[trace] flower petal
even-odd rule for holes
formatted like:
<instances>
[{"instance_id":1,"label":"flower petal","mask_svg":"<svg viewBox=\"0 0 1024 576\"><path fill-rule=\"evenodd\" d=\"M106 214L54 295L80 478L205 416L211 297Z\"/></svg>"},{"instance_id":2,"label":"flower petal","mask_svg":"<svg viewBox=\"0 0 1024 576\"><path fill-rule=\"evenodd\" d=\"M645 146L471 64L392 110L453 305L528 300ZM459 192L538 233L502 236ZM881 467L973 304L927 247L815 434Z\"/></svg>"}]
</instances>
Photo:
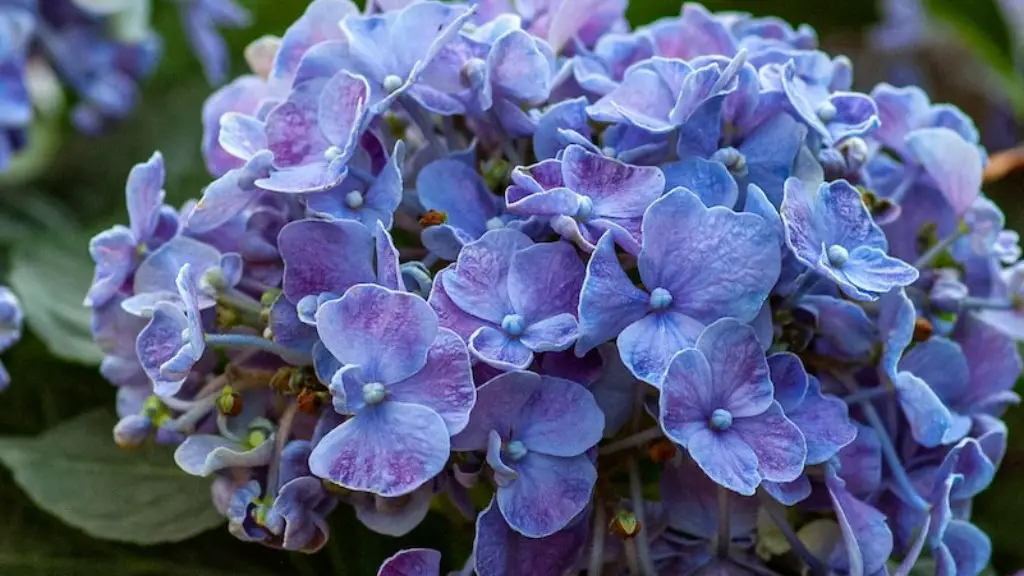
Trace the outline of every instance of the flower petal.
<instances>
[{"instance_id":1,"label":"flower petal","mask_svg":"<svg viewBox=\"0 0 1024 576\"><path fill-rule=\"evenodd\" d=\"M597 477L596 469L588 456L584 454L568 458L547 455L536 452L529 452L513 466L520 477L507 486L498 488L496 498L500 511L512 529L528 538L539 538L551 535L563 528L589 504Z\"/></svg>"}]
</instances>

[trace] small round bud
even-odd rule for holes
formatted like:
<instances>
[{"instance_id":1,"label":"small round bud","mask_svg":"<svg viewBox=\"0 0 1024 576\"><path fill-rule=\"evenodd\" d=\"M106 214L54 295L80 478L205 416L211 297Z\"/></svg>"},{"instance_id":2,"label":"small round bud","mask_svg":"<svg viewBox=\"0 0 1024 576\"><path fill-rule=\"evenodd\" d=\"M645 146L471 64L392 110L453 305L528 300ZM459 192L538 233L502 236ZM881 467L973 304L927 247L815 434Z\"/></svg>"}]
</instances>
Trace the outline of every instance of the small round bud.
<instances>
[{"instance_id":1,"label":"small round bud","mask_svg":"<svg viewBox=\"0 0 1024 576\"><path fill-rule=\"evenodd\" d=\"M657 464L668 462L678 453L674 443L667 440L660 440L651 444L648 449L648 455L651 461Z\"/></svg>"},{"instance_id":2,"label":"small round bud","mask_svg":"<svg viewBox=\"0 0 1024 576\"><path fill-rule=\"evenodd\" d=\"M869 151L867 143L863 138L853 137L845 141L841 147L845 157L848 169L852 172L859 170L868 159Z\"/></svg>"},{"instance_id":3,"label":"small round bud","mask_svg":"<svg viewBox=\"0 0 1024 576\"><path fill-rule=\"evenodd\" d=\"M513 461L518 461L525 457L528 452L527 448L521 441L513 440L506 445L505 452L509 459Z\"/></svg>"},{"instance_id":4,"label":"small round bud","mask_svg":"<svg viewBox=\"0 0 1024 576\"><path fill-rule=\"evenodd\" d=\"M617 149L611 146L605 146L601 151L604 156L611 158L615 158L617 154Z\"/></svg>"},{"instance_id":5,"label":"small round bud","mask_svg":"<svg viewBox=\"0 0 1024 576\"><path fill-rule=\"evenodd\" d=\"M113 435L115 443L121 448L130 449L138 448L144 444L148 438L152 430L152 421L148 417L141 415L128 415L120 420L115 426L113 430Z\"/></svg>"},{"instance_id":6,"label":"small round bud","mask_svg":"<svg viewBox=\"0 0 1024 576\"><path fill-rule=\"evenodd\" d=\"M575 219L583 221L587 220L592 216L593 210L593 201L590 197L584 196L580 196L578 200L578 206L575 215Z\"/></svg>"},{"instance_id":7,"label":"small round bud","mask_svg":"<svg viewBox=\"0 0 1024 576\"><path fill-rule=\"evenodd\" d=\"M630 511L622 510L618 510L612 518L609 524L609 531L624 540L628 540L637 536L641 530L641 526L634 513Z\"/></svg>"},{"instance_id":8,"label":"small round bud","mask_svg":"<svg viewBox=\"0 0 1024 576\"><path fill-rule=\"evenodd\" d=\"M299 411L308 414L316 414L320 410L321 404L320 397L314 392L310 390L302 390L297 397L297 403Z\"/></svg>"},{"instance_id":9,"label":"small round bud","mask_svg":"<svg viewBox=\"0 0 1024 576\"><path fill-rule=\"evenodd\" d=\"M353 210L359 209L363 205L364 201L363 195L357 190L353 190L346 194L344 200L347 207Z\"/></svg>"},{"instance_id":10,"label":"small round bud","mask_svg":"<svg viewBox=\"0 0 1024 576\"><path fill-rule=\"evenodd\" d=\"M934 325L928 320L919 316L915 321L913 333L913 341L918 343L926 341L931 338L935 331Z\"/></svg>"},{"instance_id":11,"label":"small round bud","mask_svg":"<svg viewBox=\"0 0 1024 576\"><path fill-rule=\"evenodd\" d=\"M387 395L387 391L384 385L377 382L372 382L364 385L362 389L362 394L364 402L368 405L373 405L378 404L384 401Z\"/></svg>"},{"instance_id":12,"label":"small round bud","mask_svg":"<svg viewBox=\"0 0 1024 576\"><path fill-rule=\"evenodd\" d=\"M392 94L401 88L403 84L403 80L398 76L393 74L387 76L383 79L382 86L385 92Z\"/></svg>"},{"instance_id":13,"label":"small round bud","mask_svg":"<svg viewBox=\"0 0 1024 576\"><path fill-rule=\"evenodd\" d=\"M828 101L825 101L817 108L816 113L818 117L823 123L827 123L831 122L836 118L838 111L835 105Z\"/></svg>"},{"instance_id":14,"label":"small round bud","mask_svg":"<svg viewBox=\"0 0 1024 576\"><path fill-rule=\"evenodd\" d=\"M243 400L241 395L230 386L225 386L221 391L216 400L216 404L219 412L225 416L233 417L239 415L243 408Z\"/></svg>"},{"instance_id":15,"label":"small round bud","mask_svg":"<svg viewBox=\"0 0 1024 576\"><path fill-rule=\"evenodd\" d=\"M718 150L711 156L711 160L719 162L724 165L734 175L739 175L746 174L747 170L746 159L744 155L738 150L732 147L727 147Z\"/></svg>"},{"instance_id":16,"label":"small round bud","mask_svg":"<svg viewBox=\"0 0 1024 576\"><path fill-rule=\"evenodd\" d=\"M501 229L505 227L505 222L498 217L492 217L486 221L486 227L488 231L493 230Z\"/></svg>"},{"instance_id":17,"label":"small round bud","mask_svg":"<svg viewBox=\"0 0 1024 576\"><path fill-rule=\"evenodd\" d=\"M521 335L525 328L525 322L523 317L518 314L505 315L501 322L502 330L508 335L512 337L517 337Z\"/></svg>"},{"instance_id":18,"label":"small round bud","mask_svg":"<svg viewBox=\"0 0 1024 576\"><path fill-rule=\"evenodd\" d=\"M843 246L836 244L828 247L827 252L827 256L831 265L836 268L840 268L848 262L850 257L848 250Z\"/></svg>"},{"instance_id":19,"label":"small round bud","mask_svg":"<svg viewBox=\"0 0 1024 576\"><path fill-rule=\"evenodd\" d=\"M205 271L201 276L199 284L200 288L206 292L214 293L224 286L224 277L223 270L218 266L213 266Z\"/></svg>"},{"instance_id":20,"label":"small round bud","mask_svg":"<svg viewBox=\"0 0 1024 576\"><path fill-rule=\"evenodd\" d=\"M324 152L324 157L328 162L332 162L341 156L343 153L342 149L336 146L329 146Z\"/></svg>"},{"instance_id":21,"label":"small round bud","mask_svg":"<svg viewBox=\"0 0 1024 576\"><path fill-rule=\"evenodd\" d=\"M730 411L720 408L713 411L709 419L709 424L712 429L720 431L724 431L729 429L733 422L733 417Z\"/></svg>"},{"instance_id":22,"label":"small round bud","mask_svg":"<svg viewBox=\"0 0 1024 576\"><path fill-rule=\"evenodd\" d=\"M250 430L246 439L246 443L250 448L250 449L258 447L268 440L269 436L266 430L258 427Z\"/></svg>"},{"instance_id":23,"label":"small round bud","mask_svg":"<svg viewBox=\"0 0 1024 576\"><path fill-rule=\"evenodd\" d=\"M658 287L651 291L649 298L649 306L652 311L657 311L666 309L671 305L673 298L671 293L668 290Z\"/></svg>"},{"instance_id":24,"label":"small round bud","mask_svg":"<svg viewBox=\"0 0 1024 576\"><path fill-rule=\"evenodd\" d=\"M460 71L461 79L462 83L467 87L476 89L482 85L485 79L486 66L486 62L481 59L474 58L467 61L462 67Z\"/></svg>"},{"instance_id":25,"label":"small round bud","mask_svg":"<svg viewBox=\"0 0 1024 576\"><path fill-rule=\"evenodd\" d=\"M447 220L447 213L435 210L430 210L420 218L419 222L421 226L426 227L434 226L444 224Z\"/></svg>"}]
</instances>

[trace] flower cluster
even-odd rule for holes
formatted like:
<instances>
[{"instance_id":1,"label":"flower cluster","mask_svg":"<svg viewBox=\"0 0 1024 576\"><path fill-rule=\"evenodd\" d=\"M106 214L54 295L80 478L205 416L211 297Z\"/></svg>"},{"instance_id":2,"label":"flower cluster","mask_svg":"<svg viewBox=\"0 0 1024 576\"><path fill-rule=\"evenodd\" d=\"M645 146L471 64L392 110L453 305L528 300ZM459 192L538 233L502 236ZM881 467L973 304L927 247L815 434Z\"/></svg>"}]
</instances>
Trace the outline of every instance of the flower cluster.
<instances>
[{"instance_id":1,"label":"flower cluster","mask_svg":"<svg viewBox=\"0 0 1024 576\"><path fill-rule=\"evenodd\" d=\"M12 156L26 145L34 107L46 109L60 96L58 83L63 83L74 93L76 101L71 112L72 123L82 132L96 134L110 123L126 118L138 99L138 82L151 73L161 52L160 38L149 28L150 0L1 0L0 5L0 172L4 171ZM249 14L232 0L171 0L178 6L189 41L202 64L207 77L212 83L221 83L227 74L228 53L217 27L236 27L246 25Z\"/></svg>"},{"instance_id":2,"label":"flower cluster","mask_svg":"<svg viewBox=\"0 0 1024 576\"><path fill-rule=\"evenodd\" d=\"M783 573L906 574L923 553L935 559L941 574L977 575L988 563L990 541L970 520L971 498L989 484L1007 446L1001 412L1019 400L1011 389L1022 368L1014 342L1024 338L1024 276L1016 234L1003 229L1003 215L980 191L984 155L973 123L954 107L932 103L920 89L880 85L869 94L853 91L850 61L818 51L812 29L686 3L680 16L628 31L624 0L454 3L378 0L363 14L348 0L315 0L280 39L266 38L250 51L254 71L214 93L203 110L205 159L214 179L199 199L178 209L164 204L162 156L134 167L126 184L129 221L91 240L97 275L87 296L107 378L119 387L116 441L127 448L149 441L171 444L183 473L212 478L215 503L239 538L289 550L316 551L328 538L327 516L337 504L351 506L369 530L396 537L410 532L441 498L476 524L472 557L447 559L481 575L601 573ZM388 559L380 574L438 574L438 552L415 548Z\"/></svg>"}]
</instances>

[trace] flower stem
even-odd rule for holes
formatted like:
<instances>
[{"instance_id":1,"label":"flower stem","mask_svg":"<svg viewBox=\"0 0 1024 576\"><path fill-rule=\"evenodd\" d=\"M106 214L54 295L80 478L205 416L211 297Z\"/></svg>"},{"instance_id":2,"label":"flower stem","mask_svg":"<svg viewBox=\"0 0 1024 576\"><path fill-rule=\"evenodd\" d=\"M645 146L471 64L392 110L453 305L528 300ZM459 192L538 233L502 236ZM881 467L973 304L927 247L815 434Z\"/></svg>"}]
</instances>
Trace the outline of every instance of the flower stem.
<instances>
[{"instance_id":1,"label":"flower stem","mask_svg":"<svg viewBox=\"0 0 1024 576\"><path fill-rule=\"evenodd\" d=\"M716 554L718 558L723 560L728 557L731 540L731 518L729 502L729 490L719 485L717 490L718 514L718 527L716 541Z\"/></svg>"},{"instance_id":2,"label":"flower stem","mask_svg":"<svg viewBox=\"0 0 1024 576\"><path fill-rule=\"evenodd\" d=\"M233 288L223 288L217 293L217 302L243 312L256 315L257 319L263 308L260 303L251 297Z\"/></svg>"},{"instance_id":3,"label":"flower stem","mask_svg":"<svg viewBox=\"0 0 1024 576\"><path fill-rule=\"evenodd\" d=\"M607 445L600 448L599 455L603 456L613 454L625 450L641 446L663 435L660 427L654 426L643 431Z\"/></svg>"},{"instance_id":4,"label":"flower stem","mask_svg":"<svg viewBox=\"0 0 1024 576\"><path fill-rule=\"evenodd\" d=\"M312 364L312 359L296 351L261 337L241 334L206 334L205 339L208 345L216 346L246 349L253 349L277 355L289 363L300 366L306 366Z\"/></svg>"},{"instance_id":5,"label":"flower stem","mask_svg":"<svg viewBox=\"0 0 1024 576\"><path fill-rule=\"evenodd\" d=\"M893 389L887 386L878 386L878 387L862 389L852 393L842 399L849 405L864 402L869 402L877 398L884 397L892 393Z\"/></svg>"},{"instance_id":6,"label":"flower stem","mask_svg":"<svg viewBox=\"0 0 1024 576\"><path fill-rule=\"evenodd\" d=\"M900 461L899 456L885 427L877 411L870 402L862 401L859 405L870 425L876 432L880 442L882 454L903 497L908 504L920 511L925 511L929 509L929 504L915 489Z\"/></svg>"},{"instance_id":7,"label":"flower stem","mask_svg":"<svg viewBox=\"0 0 1024 576\"><path fill-rule=\"evenodd\" d=\"M958 227L957 231L938 242L924 253L913 264L916 269L921 270L929 266L935 259L949 248L954 243L970 231L967 226L962 225Z\"/></svg>"},{"instance_id":8,"label":"flower stem","mask_svg":"<svg viewBox=\"0 0 1024 576\"><path fill-rule=\"evenodd\" d=\"M643 573L647 576L656 576L650 550L649 527L646 522L644 510L645 506L640 478L639 468L635 456L630 456L628 460L628 467L630 494L633 505L633 512L640 526L640 532L632 541L636 543L639 562Z\"/></svg>"},{"instance_id":9,"label":"flower stem","mask_svg":"<svg viewBox=\"0 0 1024 576\"><path fill-rule=\"evenodd\" d=\"M604 549L605 533L607 529L607 519L605 509L603 503L599 499L595 501L595 508L593 522L593 532L587 570L587 575L601 575L604 563Z\"/></svg>"},{"instance_id":10,"label":"flower stem","mask_svg":"<svg viewBox=\"0 0 1024 576\"><path fill-rule=\"evenodd\" d=\"M804 544L793 530L785 516L779 508L779 504L762 490L758 490L758 494L763 506L792 549L804 562L813 576L824 576L828 574L828 569Z\"/></svg>"},{"instance_id":11,"label":"flower stem","mask_svg":"<svg viewBox=\"0 0 1024 576\"><path fill-rule=\"evenodd\" d=\"M281 454L291 433L291 429L298 411L298 402L292 401L287 407L280 418L278 427L275 437L274 453L268 469L267 484L268 500L272 502L280 489L279 482Z\"/></svg>"}]
</instances>

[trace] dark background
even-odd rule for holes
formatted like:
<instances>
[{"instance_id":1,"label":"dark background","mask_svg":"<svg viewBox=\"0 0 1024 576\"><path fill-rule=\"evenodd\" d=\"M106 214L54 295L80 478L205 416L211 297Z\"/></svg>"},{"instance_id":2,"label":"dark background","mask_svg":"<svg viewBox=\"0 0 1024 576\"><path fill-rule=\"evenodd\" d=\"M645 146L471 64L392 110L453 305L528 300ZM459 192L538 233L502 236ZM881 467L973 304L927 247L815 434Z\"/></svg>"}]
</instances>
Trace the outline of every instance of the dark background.
<instances>
[{"instance_id":1,"label":"dark background","mask_svg":"<svg viewBox=\"0 0 1024 576\"><path fill-rule=\"evenodd\" d=\"M27 258L39 264L44 285L67 287L42 298L57 308L52 324L83 339L83 313L76 309L90 274L85 242L92 233L127 219L123 205L124 181L130 167L160 149L166 158L168 201L175 206L198 195L209 180L199 152L201 105L211 90L182 38L176 10L158 1L153 24L165 40L165 56L155 75L146 82L142 102L130 119L97 140L76 134L62 117L43 121L32 163L0 181L0 257L13 258L18 250L32 251L41 233L66 250L67 259L57 266L35 252ZM449 560L467 557L472 526L452 529L447 518L433 514L413 534L401 539L380 538L365 530L344 507L332 516L332 537L327 547L315 556L288 554L237 541L222 527L177 544L141 547L93 539L38 509L7 473L0 467L0 575L71 575L212 575L330 574L339 576L375 574L381 560L402 547L421 546L439 548ZM1009 37L1004 24L986 0L930 2L947 23L935 26L950 32L925 50L898 54L873 51L868 33L879 17L870 0L819 2L799 0L718 0L705 3L713 10L731 9L780 16L795 24L805 22L817 28L827 51L848 54L855 60L858 87L864 90L910 63L916 66L935 101L952 101L978 119L987 140L1005 146L1013 122L997 94L1002 90L1019 88L1008 72ZM0 436L33 435L97 406L113 410L114 391L91 366L55 358L51 351L75 358L74 347L40 324L3 358L15 382L0 398ZM1017 521L1024 516L1024 474L1024 410L1014 408L1006 417L1011 430L1009 452L994 485L976 499L975 520L994 539L994 572L1004 575L1024 566ZM256 18L249 29L228 32L235 75L244 71L242 48L261 34L281 34L306 6L302 0L241 0ZM1010 227L1020 230L1024 223L1020 194L1024 187L1024 178L1019 171L985 189L1005 210ZM678 13L677 0L634 0L628 15L635 25ZM968 15L957 10L957 4L971 5Z\"/></svg>"}]
</instances>

